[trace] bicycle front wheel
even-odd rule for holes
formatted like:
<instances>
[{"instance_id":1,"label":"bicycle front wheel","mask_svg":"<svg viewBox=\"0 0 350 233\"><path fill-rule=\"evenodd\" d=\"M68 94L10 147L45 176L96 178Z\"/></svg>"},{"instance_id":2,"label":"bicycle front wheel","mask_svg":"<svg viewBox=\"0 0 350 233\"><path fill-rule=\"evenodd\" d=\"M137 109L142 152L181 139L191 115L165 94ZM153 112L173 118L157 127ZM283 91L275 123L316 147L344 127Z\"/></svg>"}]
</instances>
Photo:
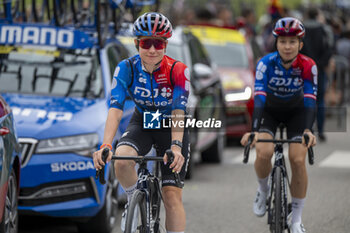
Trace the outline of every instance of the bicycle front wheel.
<instances>
[{"instance_id":1,"label":"bicycle front wheel","mask_svg":"<svg viewBox=\"0 0 350 233\"><path fill-rule=\"evenodd\" d=\"M274 227L275 233L282 233L284 229L284 222L282 214L283 213L282 208L282 172L280 167L276 167L274 175L275 188L274 193L274 221Z\"/></svg>"},{"instance_id":2,"label":"bicycle front wheel","mask_svg":"<svg viewBox=\"0 0 350 233\"><path fill-rule=\"evenodd\" d=\"M146 233L147 231L147 217L146 210L147 212L146 203L146 197L145 193L139 190L136 190L133 195L128 208L127 212L125 229L125 233L135 233L133 232L142 233Z\"/></svg>"}]
</instances>

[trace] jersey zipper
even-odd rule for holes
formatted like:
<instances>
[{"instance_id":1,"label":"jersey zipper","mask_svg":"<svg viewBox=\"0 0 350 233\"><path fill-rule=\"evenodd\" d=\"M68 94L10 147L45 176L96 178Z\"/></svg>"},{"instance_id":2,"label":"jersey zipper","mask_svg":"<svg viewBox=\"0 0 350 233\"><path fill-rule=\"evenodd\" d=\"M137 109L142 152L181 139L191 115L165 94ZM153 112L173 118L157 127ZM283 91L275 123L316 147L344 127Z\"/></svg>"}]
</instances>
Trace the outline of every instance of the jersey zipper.
<instances>
[{"instance_id":1,"label":"jersey zipper","mask_svg":"<svg viewBox=\"0 0 350 233\"><path fill-rule=\"evenodd\" d=\"M151 89L152 101L154 108L155 106L155 104L153 92L153 71L150 75L151 85Z\"/></svg>"}]
</instances>

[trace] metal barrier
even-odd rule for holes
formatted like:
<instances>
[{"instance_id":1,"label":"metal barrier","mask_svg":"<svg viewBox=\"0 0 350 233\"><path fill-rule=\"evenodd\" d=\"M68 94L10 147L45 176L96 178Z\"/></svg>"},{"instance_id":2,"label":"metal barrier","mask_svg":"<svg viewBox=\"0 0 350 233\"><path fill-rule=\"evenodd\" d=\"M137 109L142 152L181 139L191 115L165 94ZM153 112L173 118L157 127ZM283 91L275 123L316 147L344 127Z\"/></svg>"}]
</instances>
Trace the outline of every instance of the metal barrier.
<instances>
[{"instance_id":1,"label":"metal barrier","mask_svg":"<svg viewBox=\"0 0 350 233\"><path fill-rule=\"evenodd\" d=\"M334 55L333 58L334 58L336 67L335 72L330 78L328 87L334 83L335 87L335 91L336 90L341 92L341 99L339 105L343 106L345 105L349 105L350 103L350 66L349 61L346 57L338 55Z\"/></svg>"},{"instance_id":2,"label":"metal barrier","mask_svg":"<svg viewBox=\"0 0 350 233\"><path fill-rule=\"evenodd\" d=\"M334 73L330 74L328 77L328 81L326 89L327 94L324 98L328 98L325 111L327 116L335 117L336 121L336 126L327 129L333 131L341 131L346 130L346 122L347 106L350 106L350 66L349 61L346 57L339 55L334 55L333 58L335 62L335 69ZM333 103L331 105L329 100L329 99L333 99Z\"/></svg>"}]
</instances>

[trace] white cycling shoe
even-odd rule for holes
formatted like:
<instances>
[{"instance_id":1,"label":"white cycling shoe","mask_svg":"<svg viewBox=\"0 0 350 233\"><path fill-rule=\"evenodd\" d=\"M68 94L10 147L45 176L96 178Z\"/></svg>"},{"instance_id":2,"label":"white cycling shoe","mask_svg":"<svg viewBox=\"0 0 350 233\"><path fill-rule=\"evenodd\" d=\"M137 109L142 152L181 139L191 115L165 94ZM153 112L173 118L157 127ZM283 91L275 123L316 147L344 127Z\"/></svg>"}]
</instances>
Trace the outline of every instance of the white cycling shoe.
<instances>
[{"instance_id":1,"label":"white cycling shoe","mask_svg":"<svg viewBox=\"0 0 350 233\"><path fill-rule=\"evenodd\" d=\"M290 232L293 233L305 233L306 231L303 224L299 222L298 223L294 223L290 225Z\"/></svg>"},{"instance_id":2,"label":"white cycling shoe","mask_svg":"<svg viewBox=\"0 0 350 233\"><path fill-rule=\"evenodd\" d=\"M253 207L253 211L256 216L261 217L265 215L266 211L266 203L267 193L264 192L259 190L256 191L256 195Z\"/></svg>"},{"instance_id":3,"label":"white cycling shoe","mask_svg":"<svg viewBox=\"0 0 350 233\"><path fill-rule=\"evenodd\" d=\"M121 224L121 229L123 233L125 232L126 225L126 221L128 208L128 203L127 203L124 208L125 208L125 209L122 215ZM136 210L134 214L132 228L132 232L136 232L138 224L138 214L139 208L136 208Z\"/></svg>"},{"instance_id":4,"label":"white cycling shoe","mask_svg":"<svg viewBox=\"0 0 350 233\"><path fill-rule=\"evenodd\" d=\"M257 192L255 200L253 206L253 211L257 217L263 217L265 215L266 211L266 205L267 193L263 192L259 190L257 190Z\"/></svg>"}]
</instances>

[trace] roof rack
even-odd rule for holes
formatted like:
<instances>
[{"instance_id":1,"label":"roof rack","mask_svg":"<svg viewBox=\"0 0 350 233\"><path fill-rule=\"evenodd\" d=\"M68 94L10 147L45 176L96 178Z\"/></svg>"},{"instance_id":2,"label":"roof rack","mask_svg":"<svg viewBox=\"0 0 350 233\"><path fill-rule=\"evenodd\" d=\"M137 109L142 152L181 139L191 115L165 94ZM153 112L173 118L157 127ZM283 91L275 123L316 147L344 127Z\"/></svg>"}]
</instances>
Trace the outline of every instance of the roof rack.
<instances>
[{"instance_id":1,"label":"roof rack","mask_svg":"<svg viewBox=\"0 0 350 233\"><path fill-rule=\"evenodd\" d=\"M98 46L103 47L106 40L111 37L115 36L120 29L122 24L125 20L127 14L132 15L130 20L134 20L146 5L153 11L159 10L160 0L40 0L0 0L0 24L37 24L56 27L67 27L85 32L90 35L97 35L97 40Z\"/></svg>"}]
</instances>

